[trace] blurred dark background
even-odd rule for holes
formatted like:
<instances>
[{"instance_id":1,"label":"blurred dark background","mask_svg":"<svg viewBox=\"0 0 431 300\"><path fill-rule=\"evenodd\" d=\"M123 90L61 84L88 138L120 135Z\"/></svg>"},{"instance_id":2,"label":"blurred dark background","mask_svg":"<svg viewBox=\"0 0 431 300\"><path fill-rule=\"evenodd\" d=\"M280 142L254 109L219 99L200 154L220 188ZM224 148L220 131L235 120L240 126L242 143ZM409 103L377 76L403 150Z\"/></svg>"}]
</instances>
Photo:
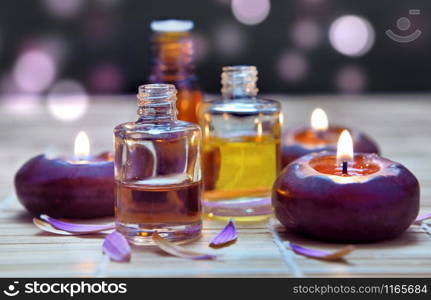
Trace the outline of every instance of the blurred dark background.
<instances>
[{"instance_id":1,"label":"blurred dark background","mask_svg":"<svg viewBox=\"0 0 431 300\"><path fill-rule=\"evenodd\" d=\"M0 6L0 93L48 94L69 89L94 94L112 94L135 93L138 85L146 82L149 74L149 24L152 19L183 18L194 20L195 56L200 83L205 92L217 93L220 86L219 81L221 66L231 64L255 64L259 71L259 89L265 93L344 93L429 91L431 87L430 35L431 0L366 0L362 1L348 0L188 0L144 0L2 0ZM400 36L391 39L386 33L387 29Z\"/></svg>"}]
</instances>

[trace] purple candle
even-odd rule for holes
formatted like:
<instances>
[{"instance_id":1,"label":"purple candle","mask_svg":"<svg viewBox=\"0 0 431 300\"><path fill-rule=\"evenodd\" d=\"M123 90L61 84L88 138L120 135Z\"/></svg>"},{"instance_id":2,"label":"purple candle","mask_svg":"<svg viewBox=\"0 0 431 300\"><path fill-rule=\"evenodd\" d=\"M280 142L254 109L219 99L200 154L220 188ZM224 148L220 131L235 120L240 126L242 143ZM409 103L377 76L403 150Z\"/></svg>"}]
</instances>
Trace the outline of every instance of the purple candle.
<instances>
[{"instance_id":1,"label":"purple candle","mask_svg":"<svg viewBox=\"0 0 431 300\"><path fill-rule=\"evenodd\" d=\"M286 167L275 182L273 187L272 200L276 216L287 229L305 234L317 239L341 242L368 242L394 238L406 230L414 222L419 210L420 187L416 177L406 168L402 165L374 154L358 153L354 155L351 138L346 131L340 138L337 154L333 152L323 152L310 154L297 159Z\"/></svg>"},{"instance_id":2,"label":"purple candle","mask_svg":"<svg viewBox=\"0 0 431 300\"><path fill-rule=\"evenodd\" d=\"M336 151L336 145L340 134L347 127L337 126L333 125L329 126L327 117L325 113L322 109L318 108L313 111L311 118L311 127L302 127L287 131L282 140L281 159L282 167L286 166L291 162L304 155L315 152L328 151ZM357 130L351 129L347 129L351 132L354 144L354 147L357 152L368 153L374 153L379 154L379 149L377 145L373 140L363 133Z\"/></svg>"},{"instance_id":3,"label":"purple candle","mask_svg":"<svg viewBox=\"0 0 431 300\"><path fill-rule=\"evenodd\" d=\"M114 216L114 166L112 154L106 152L94 157L89 156L89 141L85 133L81 132L75 142L75 157L70 159L62 158L49 159L44 155L39 155L26 162L18 171L15 177L15 186L18 199L29 212L36 215L45 214L53 217L74 218L88 218L110 216Z\"/></svg>"}]
</instances>

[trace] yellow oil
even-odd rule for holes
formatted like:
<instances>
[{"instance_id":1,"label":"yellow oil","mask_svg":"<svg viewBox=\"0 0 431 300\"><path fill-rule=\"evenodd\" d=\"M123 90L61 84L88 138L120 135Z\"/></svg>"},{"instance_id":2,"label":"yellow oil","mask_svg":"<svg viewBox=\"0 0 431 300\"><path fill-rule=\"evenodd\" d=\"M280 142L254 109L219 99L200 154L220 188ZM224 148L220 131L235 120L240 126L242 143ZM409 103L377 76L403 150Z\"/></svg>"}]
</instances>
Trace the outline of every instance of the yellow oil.
<instances>
[{"instance_id":1,"label":"yellow oil","mask_svg":"<svg viewBox=\"0 0 431 300\"><path fill-rule=\"evenodd\" d=\"M205 191L204 197L206 201L225 203L234 201L241 202L240 206L245 210L253 208L245 206L249 198L251 204L257 199L269 196L278 172L278 167L279 139L276 139L271 136L242 136L228 139L216 137L210 137L205 140L203 147L203 164ZM238 212L241 209L232 209L237 211L231 214L237 217L247 216L247 212L242 213ZM262 216L255 216L246 217L258 220L262 220ZM217 217L217 209L211 209L212 216ZM269 211L271 207L259 207L258 210L262 210ZM228 208L227 206L223 209L223 216Z\"/></svg>"}]
</instances>

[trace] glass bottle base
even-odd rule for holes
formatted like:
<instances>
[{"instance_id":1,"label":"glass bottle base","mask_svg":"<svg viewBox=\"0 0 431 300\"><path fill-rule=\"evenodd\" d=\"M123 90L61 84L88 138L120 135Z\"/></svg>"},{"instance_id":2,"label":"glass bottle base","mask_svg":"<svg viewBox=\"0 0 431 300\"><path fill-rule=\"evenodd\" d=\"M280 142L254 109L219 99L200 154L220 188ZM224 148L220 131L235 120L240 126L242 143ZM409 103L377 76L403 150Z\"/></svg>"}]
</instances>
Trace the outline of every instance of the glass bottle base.
<instances>
[{"instance_id":1,"label":"glass bottle base","mask_svg":"<svg viewBox=\"0 0 431 300\"><path fill-rule=\"evenodd\" d=\"M270 198L241 197L241 198L219 200L215 201L203 201L204 212L208 218L219 220L226 220L233 218L238 221L244 221L257 222L266 220L273 212Z\"/></svg>"},{"instance_id":2,"label":"glass bottle base","mask_svg":"<svg viewBox=\"0 0 431 300\"><path fill-rule=\"evenodd\" d=\"M153 233L156 232L162 237L171 242L180 243L186 243L194 240L200 237L202 226L202 221L186 224L142 224L116 223L116 230L123 234L129 242L135 245L155 245L155 244L152 238Z\"/></svg>"}]
</instances>

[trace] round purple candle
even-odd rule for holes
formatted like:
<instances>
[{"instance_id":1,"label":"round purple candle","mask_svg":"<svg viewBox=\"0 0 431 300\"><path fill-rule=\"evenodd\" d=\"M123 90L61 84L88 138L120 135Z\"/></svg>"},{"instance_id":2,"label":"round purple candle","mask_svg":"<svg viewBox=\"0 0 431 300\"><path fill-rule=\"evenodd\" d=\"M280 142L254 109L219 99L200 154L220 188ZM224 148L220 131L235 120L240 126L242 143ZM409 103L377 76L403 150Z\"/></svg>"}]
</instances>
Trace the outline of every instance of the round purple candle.
<instances>
[{"instance_id":1,"label":"round purple candle","mask_svg":"<svg viewBox=\"0 0 431 300\"><path fill-rule=\"evenodd\" d=\"M115 187L113 158L111 153L105 152L96 157L89 157L84 160L56 158L51 159L43 155L36 156L25 163L17 172L15 178L15 188L18 199L29 212L36 215L43 214L59 218L90 218L110 216L114 216L114 193Z\"/></svg>"},{"instance_id":2,"label":"round purple candle","mask_svg":"<svg viewBox=\"0 0 431 300\"><path fill-rule=\"evenodd\" d=\"M369 242L394 238L402 233L414 222L419 210L420 189L418 181L412 173L402 165L374 154L356 153L350 165L346 174L337 162L336 154L332 152L323 152L306 155L289 164L282 172L273 185L272 201L276 216L287 229L301 233L320 240L343 242Z\"/></svg>"}]
</instances>

